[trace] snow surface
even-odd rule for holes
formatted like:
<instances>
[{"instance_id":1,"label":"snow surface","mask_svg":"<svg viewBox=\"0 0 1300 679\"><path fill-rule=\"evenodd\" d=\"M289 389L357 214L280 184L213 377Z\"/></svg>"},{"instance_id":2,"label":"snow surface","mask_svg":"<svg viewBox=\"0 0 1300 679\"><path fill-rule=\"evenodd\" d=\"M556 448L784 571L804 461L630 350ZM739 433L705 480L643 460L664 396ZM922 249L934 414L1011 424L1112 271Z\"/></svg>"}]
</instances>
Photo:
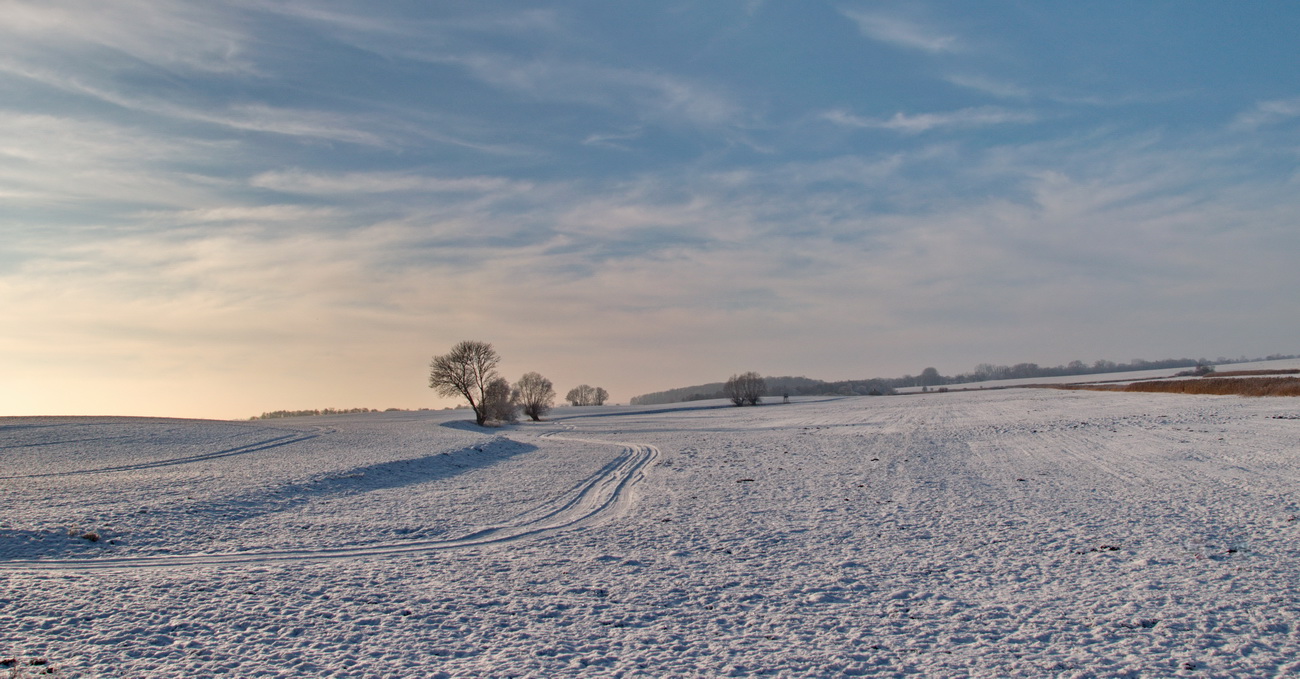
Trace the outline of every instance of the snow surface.
<instances>
[{"instance_id":1,"label":"snow surface","mask_svg":"<svg viewBox=\"0 0 1300 679\"><path fill-rule=\"evenodd\" d=\"M743 409L706 401L685 407L560 408L552 421L488 430L455 420L465 413L388 413L245 422L118 418L0 418L0 660L22 676L52 669L57 676L419 677L432 676L811 676L923 674L929 676L1295 676L1300 670L1300 400L1010 389L906 396L815 399Z\"/></svg>"}]
</instances>

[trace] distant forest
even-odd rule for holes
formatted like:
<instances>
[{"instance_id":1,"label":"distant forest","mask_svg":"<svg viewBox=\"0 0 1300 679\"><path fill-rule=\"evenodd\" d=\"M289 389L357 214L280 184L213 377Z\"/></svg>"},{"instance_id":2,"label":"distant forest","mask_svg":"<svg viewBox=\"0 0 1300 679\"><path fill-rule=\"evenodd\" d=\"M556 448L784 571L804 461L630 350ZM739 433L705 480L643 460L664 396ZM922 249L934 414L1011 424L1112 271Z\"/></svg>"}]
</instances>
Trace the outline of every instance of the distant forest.
<instances>
[{"instance_id":1,"label":"distant forest","mask_svg":"<svg viewBox=\"0 0 1300 679\"><path fill-rule=\"evenodd\" d=\"M807 395L893 395L900 388L923 386L928 387L998 380L1066 376L1178 368L1297 358L1297 355L1274 354L1263 358L1219 358L1214 360L1182 358L1151 361L1135 359L1127 363L1099 360L1091 364L1076 360L1065 365L1045 367L1032 363L1010 365L978 364L972 372L950 376L941 375L934 368L926 368L919 376L907 375L901 377L835 381L831 382L803 377L765 377L768 397ZM724 381L645 394L631 398L631 405L650 405L725 398Z\"/></svg>"},{"instance_id":2,"label":"distant forest","mask_svg":"<svg viewBox=\"0 0 1300 679\"><path fill-rule=\"evenodd\" d=\"M263 413L259 416L251 416L249 420L270 419L276 419L297 417L327 415L371 413L405 411L408 409L388 408L383 411L377 409L363 408L349 408L345 409L335 408L296 410L280 410ZM419 410L429 410L427 407Z\"/></svg>"}]
</instances>

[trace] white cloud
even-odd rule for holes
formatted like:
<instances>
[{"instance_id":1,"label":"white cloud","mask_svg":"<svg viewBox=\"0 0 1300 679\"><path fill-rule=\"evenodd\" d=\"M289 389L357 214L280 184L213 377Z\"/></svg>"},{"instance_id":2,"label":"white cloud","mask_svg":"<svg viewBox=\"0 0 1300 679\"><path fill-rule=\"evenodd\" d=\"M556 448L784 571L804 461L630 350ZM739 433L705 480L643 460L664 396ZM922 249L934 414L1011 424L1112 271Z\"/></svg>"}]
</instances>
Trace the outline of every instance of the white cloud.
<instances>
[{"instance_id":1,"label":"white cloud","mask_svg":"<svg viewBox=\"0 0 1300 679\"><path fill-rule=\"evenodd\" d=\"M372 12L358 13L327 8L318 3L290 2L258 0L246 3L264 12L282 15L337 29L340 37L357 46L385 53L393 53L393 38L415 38L425 42L446 42L455 34L491 34L522 36L535 36L539 34L554 34L562 29L556 11L548 9L506 9L495 12L488 6L478 13L432 18L403 17L393 18Z\"/></svg>"},{"instance_id":2,"label":"white cloud","mask_svg":"<svg viewBox=\"0 0 1300 679\"><path fill-rule=\"evenodd\" d=\"M591 146L600 146L624 150L630 148L621 142L630 141L639 138L645 134L645 127L637 126L627 130L616 132L594 133L585 138L582 143Z\"/></svg>"},{"instance_id":3,"label":"white cloud","mask_svg":"<svg viewBox=\"0 0 1300 679\"><path fill-rule=\"evenodd\" d=\"M102 85L87 84L82 77L64 75L54 70L32 66L0 58L0 70L69 92L89 97L126 109L184 121L210 124L233 129L375 146L393 146L395 134L386 134L374 131L385 127L376 120L330 112L288 108L252 103L223 104L216 107L203 107L179 103L175 100L123 93Z\"/></svg>"},{"instance_id":4,"label":"white cloud","mask_svg":"<svg viewBox=\"0 0 1300 679\"><path fill-rule=\"evenodd\" d=\"M718 87L663 73L554 59L520 59L499 54L447 55L441 61L460 64L480 79L496 87L521 93L538 100L585 104L620 111L632 118L709 127L742 124L747 119L744 108L719 91Z\"/></svg>"},{"instance_id":5,"label":"white cloud","mask_svg":"<svg viewBox=\"0 0 1300 679\"><path fill-rule=\"evenodd\" d=\"M140 217L151 220L168 222L178 224L194 224L228 222L289 222L318 221L339 216L338 211L332 208L310 207L295 205L271 205L232 206L222 206L172 211L152 211L141 213Z\"/></svg>"},{"instance_id":6,"label":"white cloud","mask_svg":"<svg viewBox=\"0 0 1300 679\"><path fill-rule=\"evenodd\" d=\"M372 121L361 120L354 116L318 111L278 107L261 104L239 104L230 106L224 111L209 114L195 108L166 107L153 104L152 110L192 120L212 123L238 129L302 137L325 139L372 146L383 146L392 143L384 135L371 131L375 127Z\"/></svg>"},{"instance_id":7,"label":"white cloud","mask_svg":"<svg viewBox=\"0 0 1300 679\"><path fill-rule=\"evenodd\" d=\"M1293 98L1258 102L1251 110L1240 113L1233 122L1233 128L1240 130L1252 130L1265 126L1281 123L1295 118L1300 117L1300 97Z\"/></svg>"},{"instance_id":8,"label":"white cloud","mask_svg":"<svg viewBox=\"0 0 1300 679\"><path fill-rule=\"evenodd\" d=\"M1017 111L994 107L978 107L943 113L907 114L900 112L887 119L867 118L855 115L842 110L833 110L822 114L824 119L841 126L892 130L908 134L915 134L938 128L954 127L963 128L1010 124L1025 124L1037 122L1037 114L1025 111Z\"/></svg>"},{"instance_id":9,"label":"white cloud","mask_svg":"<svg viewBox=\"0 0 1300 679\"><path fill-rule=\"evenodd\" d=\"M60 116L10 112L0 109L0 161L0 190L33 205L85 205L105 218L114 216L112 209L104 209L106 204L139 203L157 205L181 205L211 200L213 186L223 182L165 169L168 164L202 158L209 162L221 162L231 150L226 145L199 140L162 137L146 131L119 126L103 121Z\"/></svg>"},{"instance_id":10,"label":"white cloud","mask_svg":"<svg viewBox=\"0 0 1300 679\"><path fill-rule=\"evenodd\" d=\"M951 75L945 78L950 84L1006 99L1024 99L1029 98L1031 94L1028 89L1015 84L980 75Z\"/></svg>"},{"instance_id":11,"label":"white cloud","mask_svg":"<svg viewBox=\"0 0 1300 679\"><path fill-rule=\"evenodd\" d=\"M238 24L227 15L207 4L160 0L116 0L110 3L91 0L69 0L56 3L7 0L0 5L4 20L0 25L0 34L9 44L9 51L19 50L32 54L44 53L51 49L74 53L87 48L101 48L167 69L188 69L211 72L251 72L255 70L245 54L246 37ZM94 57L82 53L82 59Z\"/></svg>"},{"instance_id":12,"label":"white cloud","mask_svg":"<svg viewBox=\"0 0 1300 679\"><path fill-rule=\"evenodd\" d=\"M480 176L458 177L435 177L403 172L364 172L337 174L312 173L296 170L264 172L254 177L249 182L254 186L289 193L312 195L322 195L411 192L427 192L482 193L506 191L525 191L534 186L529 182L517 182L502 177Z\"/></svg>"},{"instance_id":13,"label":"white cloud","mask_svg":"<svg viewBox=\"0 0 1300 679\"><path fill-rule=\"evenodd\" d=\"M869 38L904 48L915 49L936 54L965 52L965 47L958 37L941 33L930 28L902 18L855 9L841 9L844 15L854 21L863 35Z\"/></svg>"}]
</instances>

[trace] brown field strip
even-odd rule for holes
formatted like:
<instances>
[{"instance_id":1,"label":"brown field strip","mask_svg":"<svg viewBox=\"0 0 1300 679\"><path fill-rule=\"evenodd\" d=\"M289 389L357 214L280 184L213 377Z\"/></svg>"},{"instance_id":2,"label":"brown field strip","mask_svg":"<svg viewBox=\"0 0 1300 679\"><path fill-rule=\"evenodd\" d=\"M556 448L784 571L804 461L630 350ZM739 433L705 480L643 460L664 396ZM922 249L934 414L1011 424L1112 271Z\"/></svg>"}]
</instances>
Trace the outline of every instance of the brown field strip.
<instances>
[{"instance_id":1,"label":"brown field strip","mask_svg":"<svg viewBox=\"0 0 1300 679\"><path fill-rule=\"evenodd\" d=\"M1203 378L1190 380L1158 381L1149 381L1137 382L1125 385L1035 385L1045 387L1072 390L1085 390L1212 395L1234 395L1260 397L1269 396L1300 396L1300 377L1243 377L1241 378Z\"/></svg>"},{"instance_id":2,"label":"brown field strip","mask_svg":"<svg viewBox=\"0 0 1300 679\"><path fill-rule=\"evenodd\" d=\"M1234 371L1214 372L1206 377L1233 377L1252 376L1275 375L1295 375L1300 374L1300 369L1287 369L1283 370L1242 370Z\"/></svg>"}]
</instances>

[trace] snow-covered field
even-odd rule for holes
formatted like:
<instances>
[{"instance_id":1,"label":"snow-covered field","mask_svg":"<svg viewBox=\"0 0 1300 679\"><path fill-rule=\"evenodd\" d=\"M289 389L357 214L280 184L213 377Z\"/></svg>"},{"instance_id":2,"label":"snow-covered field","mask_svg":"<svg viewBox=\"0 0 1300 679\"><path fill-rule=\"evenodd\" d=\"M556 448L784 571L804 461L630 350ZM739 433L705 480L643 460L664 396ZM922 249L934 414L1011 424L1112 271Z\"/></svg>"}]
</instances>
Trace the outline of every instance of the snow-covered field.
<instances>
[{"instance_id":1,"label":"snow-covered field","mask_svg":"<svg viewBox=\"0 0 1300 679\"><path fill-rule=\"evenodd\" d=\"M485 431L455 420L465 413L391 413L252 422L87 418L0 418L0 672L88 677L301 676L811 676L923 674L929 676L1296 676L1300 670L1300 400L1008 389L995 391L803 401L759 407L562 408L547 422Z\"/></svg>"}]
</instances>

